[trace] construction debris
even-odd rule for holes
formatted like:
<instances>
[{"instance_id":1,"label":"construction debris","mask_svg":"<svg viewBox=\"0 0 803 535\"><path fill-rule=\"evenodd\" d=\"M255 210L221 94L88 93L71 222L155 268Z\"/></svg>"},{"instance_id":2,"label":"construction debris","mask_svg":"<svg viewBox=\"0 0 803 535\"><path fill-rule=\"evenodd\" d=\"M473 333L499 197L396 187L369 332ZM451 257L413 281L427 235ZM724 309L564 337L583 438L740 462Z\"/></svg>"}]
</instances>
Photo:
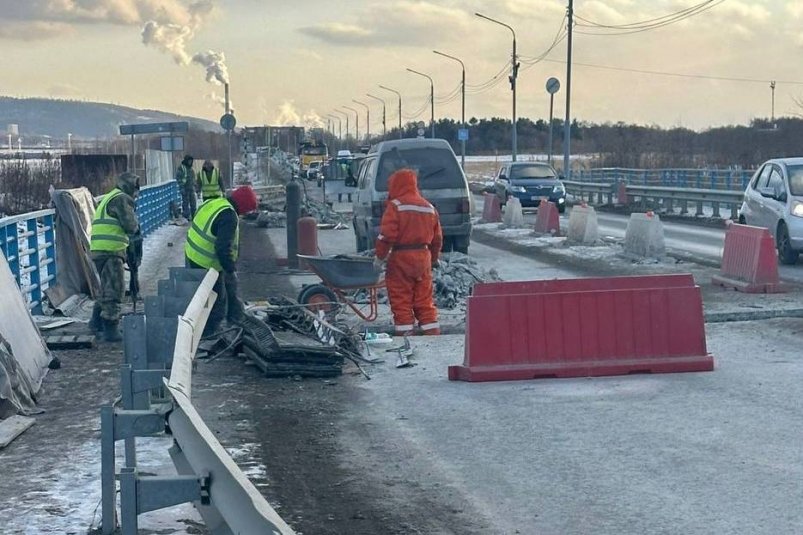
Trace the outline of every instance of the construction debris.
<instances>
[{"instance_id":1,"label":"construction debris","mask_svg":"<svg viewBox=\"0 0 803 535\"><path fill-rule=\"evenodd\" d=\"M343 214L335 211L328 205L314 200L307 196L302 211L303 215L315 218L318 223L340 225L347 228L348 218Z\"/></svg>"},{"instance_id":2,"label":"construction debris","mask_svg":"<svg viewBox=\"0 0 803 535\"><path fill-rule=\"evenodd\" d=\"M475 261L467 255L457 252L441 254L440 265L433 272L433 291L436 304L439 308L452 309L464 303L466 298L470 295L475 284L485 282L502 280L495 270L486 271Z\"/></svg>"},{"instance_id":3,"label":"construction debris","mask_svg":"<svg viewBox=\"0 0 803 535\"><path fill-rule=\"evenodd\" d=\"M286 227L286 212L265 211L261 211L257 217L256 222L256 226L264 228L282 228Z\"/></svg>"}]
</instances>

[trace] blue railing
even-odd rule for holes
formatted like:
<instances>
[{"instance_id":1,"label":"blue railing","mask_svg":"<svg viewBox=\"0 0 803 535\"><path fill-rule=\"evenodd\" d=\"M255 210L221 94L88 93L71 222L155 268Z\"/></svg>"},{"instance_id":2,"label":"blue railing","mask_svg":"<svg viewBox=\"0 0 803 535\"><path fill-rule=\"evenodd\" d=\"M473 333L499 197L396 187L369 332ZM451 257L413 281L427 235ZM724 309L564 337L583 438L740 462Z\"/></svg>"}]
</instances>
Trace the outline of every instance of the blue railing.
<instances>
[{"instance_id":1,"label":"blue railing","mask_svg":"<svg viewBox=\"0 0 803 535\"><path fill-rule=\"evenodd\" d=\"M143 236L146 236L158 228L170 219L170 202L177 202L180 207L181 199L176 181L169 181L163 184L144 187L140 192L137 202L137 215Z\"/></svg>"},{"instance_id":2,"label":"blue railing","mask_svg":"<svg viewBox=\"0 0 803 535\"><path fill-rule=\"evenodd\" d=\"M592 169L572 171L572 180L595 182L623 182L636 185L706 189L717 189L733 191L744 191L755 170L731 169L636 169L614 168L597 168Z\"/></svg>"},{"instance_id":3,"label":"blue railing","mask_svg":"<svg viewBox=\"0 0 803 535\"><path fill-rule=\"evenodd\" d=\"M57 281L55 211L50 209L0 219L0 248L31 310L36 314L42 314L41 305L44 290L56 284ZM141 190L136 209L143 235L147 236L170 219L170 202L175 201L180 202L180 196L177 185L173 180L164 184L146 187Z\"/></svg>"},{"instance_id":4,"label":"blue railing","mask_svg":"<svg viewBox=\"0 0 803 535\"><path fill-rule=\"evenodd\" d=\"M43 291L55 284L56 280L54 209L41 211L0 219L0 248L30 308L36 313L41 313L41 306Z\"/></svg>"}]
</instances>

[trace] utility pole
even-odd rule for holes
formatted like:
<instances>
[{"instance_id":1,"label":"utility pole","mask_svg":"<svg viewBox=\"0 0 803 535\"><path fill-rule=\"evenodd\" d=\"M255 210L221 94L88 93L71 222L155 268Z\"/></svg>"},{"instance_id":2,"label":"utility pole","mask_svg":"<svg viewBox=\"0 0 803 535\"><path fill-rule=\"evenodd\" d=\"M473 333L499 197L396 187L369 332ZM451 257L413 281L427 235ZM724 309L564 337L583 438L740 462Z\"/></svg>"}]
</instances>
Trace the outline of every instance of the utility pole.
<instances>
[{"instance_id":1,"label":"utility pole","mask_svg":"<svg viewBox=\"0 0 803 535\"><path fill-rule=\"evenodd\" d=\"M465 119L465 106L466 84L466 75L464 62L458 58L435 50L432 50L435 54L454 60L460 63L462 69L461 88L462 97L461 116L461 124L463 129L467 131L467 127ZM465 170L465 153L466 141L465 139L461 139L461 167Z\"/></svg>"},{"instance_id":2,"label":"utility pole","mask_svg":"<svg viewBox=\"0 0 803 535\"><path fill-rule=\"evenodd\" d=\"M511 73L509 77L512 93L512 161L517 161L517 133L516 96L516 83L518 71L520 65L517 58L517 42L515 30L507 24L479 13L475 13L476 16L505 27L511 31L513 38L512 46Z\"/></svg>"},{"instance_id":3,"label":"utility pole","mask_svg":"<svg viewBox=\"0 0 803 535\"><path fill-rule=\"evenodd\" d=\"M382 139L385 140L386 132L386 105L384 100L371 94L366 94L368 97L381 102L383 111L382 118L383 135Z\"/></svg>"},{"instance_id":4,"label":"utility pole","mask_svg":"<svg viewBox=\"0 0 803 535\"><path fill-rule=\"evenodd\" d=\"M572 43L573 21L573 0L568 0L568 9L567 13L568 29L567 60L566 89L565 121L564 124L564 166L563 173L566 180L571 180L570 154L571 132L571 83L572 61Z\"/></svg>"},{"instance_id":5,"label":"utility pole","mask_svg":"<svg viewBox=\"0 0 803 535\"><path fill-rule=\"evenodd\" d=\"M346 119L345 123L346 127L345 142L346 148L349 148L348 138L349 134L349 114L343 111L339 110L335 110L335 113L341 114L346 117L344 118Z\"/></svg>"},{"instance_id":6,"label":"utility pole","mask_svg":"<svg viewBox=\"0 0 803 535\"><path fill-rule=\"evenodd\" d=\"M395 93L398 97L399 100L398 105L398 115L399 119L398 123L399 131L399 139L403 138L402 121L402 97L401 93L395 90L385 86L379 84L379 87L388 91Z\"/></svg>"},{"instance_id":7,"label":"utility pole","mask_svg":"<svg viewBox=\"0 0 803 535\"><path fill-rule=\"evenodd\" d=\"M406 70L411 73L424 77L429 80L431 88L430 98L431 110L431 119L430 123L431 127L431 138L435 139L435 132L434 109L434 82L431 76L415 70L408 68Z\"/></svg>"},{"instance_id":8,"label":"utility pole","mask_svg":"<svg viewBox=\"0 0 803 535\"><path fill-rule=\"evenodd\" d=\"M775 103L775 91L776 83L774 80L770 82L771 93L772 95L772 108L771 121L774 126L775 123L774 111Z\"/></svg>"},{"instance_id":9,"label":"utility pole","mask_svg":"<svg viewBox=\"0 0 803 535\"><path fill-rule=\"evenodd\" d=\"M352 98L352 102L353 102L362 106L366 109L366 139L369 146L370 144L370 107L366 104L362 102Z\"/></svg>"}]
</instances>

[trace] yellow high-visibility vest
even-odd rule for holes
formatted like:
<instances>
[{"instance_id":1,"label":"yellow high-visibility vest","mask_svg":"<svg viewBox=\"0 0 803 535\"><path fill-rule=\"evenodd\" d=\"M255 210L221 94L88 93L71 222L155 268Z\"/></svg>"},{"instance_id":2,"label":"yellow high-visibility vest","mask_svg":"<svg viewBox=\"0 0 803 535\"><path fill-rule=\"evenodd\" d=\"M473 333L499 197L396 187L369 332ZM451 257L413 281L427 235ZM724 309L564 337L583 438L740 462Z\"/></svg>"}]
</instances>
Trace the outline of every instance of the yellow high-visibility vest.
<instances>
[{"instance_id":1,"label":"yellow high-visibility vest","mask_svg":"<svg viewBox=\"0 0 803 535\"><path fill-rule=\"evenodd\" d=\"M220 188L220 175L218 169L214 168L211 174L211 176L203 170L199 171L199 176L201 183L201 190L203 200L222 197L223 194Z\"/></svg>"},{"instance_id":2,"label":"yellow high-visibility vest","mask_svg":"<svg viewBox=\"0 0 803 535\"><path fill-rule=\"evenodd\" d=\"M123 251L128 247L129 239L122 226L117 219L108 215L107 210L108 203L113 199L124 194L120 189L114 188L106 195L96 209L91 230L91 237L90 250L93 252L107 252L114 253Z\"/></svg>"},{"instance_id":3,"label":"yellow high-visibility vest","mask_svg":"<svg viewBox=\"0 0 803 535\"><path fill-rule=\"evenodd\" d=\"M185 249L185 254L188 259L200 266L207 269L211 268L222 272L222 267L216 253L215 247L217 238L212 233L211 228L219 214L228 209L235 210L229 201L224 198L218 198L205 201L198 210L189 229ZM232 248L232 255L234 261L238 258L239 240L239 220L238 223Z\"/></svg>"}]
</instances>

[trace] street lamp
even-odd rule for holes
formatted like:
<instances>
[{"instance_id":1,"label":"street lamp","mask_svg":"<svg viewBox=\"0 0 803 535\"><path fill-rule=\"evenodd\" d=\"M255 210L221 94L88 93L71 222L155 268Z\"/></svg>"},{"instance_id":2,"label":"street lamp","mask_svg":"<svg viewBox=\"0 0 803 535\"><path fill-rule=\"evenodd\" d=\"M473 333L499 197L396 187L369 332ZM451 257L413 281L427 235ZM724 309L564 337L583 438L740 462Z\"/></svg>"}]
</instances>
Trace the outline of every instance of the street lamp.
<instances>
[{"instance_id":1,"label":"street lamp","mask_svg":"<svg viewBox=\"0 0 803 535\"><path fill-rule=\"evenodd\" d=\"M345 138L347 148L348 147L349 125L349 114L341 110L334 110L335 113L341 114L345 116L346 122L346 133Z\"/></svg>"},{"instance_id":2,"label":"street lamp","mask_svg":"<svg viewBox=\"0 0 803 535\"><path fill-rule=\"evenodd\" d=\"M411 73L427 78L429 80L431 87L430 101L431 105L431 138L435 139L435 133L434 110L434 82L432 78L428 75L412 69L408 68L406 70Z\"/></svg>"},{"instance_id":3,"label":"street lamp","mask_svg":"<svg viewBox=\"0 0 803 535\"><path fill-rule=\"evenodd\" d=\"M348 106L343 106L343 110L344 109L351 111L355 114L355 139L359 147L359 119L358 110L355 109Z\"/></svg>"},{"instance_id":4,"label":"street lamp","mask_svg":"<svg viewBox=\"0 0 803 535\"><path fill-rule=\"evenodd\" d=\"M456 57L434 50L433 53L453 60L459 62L462 68L461 90L462 96L462 106L461 117L462 127L465 131L467 128L465 118L465 96L466 84L465 65L463 61ZM465 139L461 139L461 167L465 168L465 153L466 141Z\"/></svg>"},{"instance_id":5,"label":"street lamp","mask_svg":"<svg viewBox=\"0 0 803 535\"><path fill-rule=\"evenodd\" d=\"M329 114L326 116L332 119L336 119L338 122L338 127L339 133L337 137L336 138L338 141L338 149L340 144L342 140L342 121L340 117L333 114ZM334 132L334 123L333 126L333 137L335 137Z\"/></svg>"},{"instance_id":6,"label":"street lamp","mask_svg":"<svg viewBox=\"0 0 803 535\"><path fill-rule=\"evenodd\" d=\"M383 85L379 85L379 87L386 90L394 93L398 96L399 102L398 110L399 122L399 138L401 139L403 135L402 124L402 97L401 93L394 89L392 89Z\"/></svg>"},{"instance_id":7,"label":"street lamp","mask_svg":"<svg viewBox=\"0 0 803 535\"><path fill-rule=\"evenodd\" d=\"M384 100L371 94L365 94L369 97L382 103L383 109L382 119L383 133L383 141L386 135L386 104Z\"/></svg>"},{"instance_id":8,"label":"street lamp","mask_svg":"<svg viewBox=\"0 0 803 535\"><path fill-rule=\"evenodd\" d=\"M366 138L369 145L370 145L370 107L366 104L362 102L352 98L352 102L353 102L362 106L366 108Z\"/></svg>"},{"instance_id":9,"label":"street lamp","mask_svg":"<svg viewBox=\"0 0 803 535\"><path fill-rule=\"evenodd\" d=\"M514 29L510 26L500 21L491 18L479 13L475 13L476 16L505 27L510 30L513 36L511 69L512 73L509 77L512 91L512 161L516 162L517 156L517 134L516 101L516 82L519 65L517 60L516 41L516 34Z\"/></svg>"}]
</instances>

